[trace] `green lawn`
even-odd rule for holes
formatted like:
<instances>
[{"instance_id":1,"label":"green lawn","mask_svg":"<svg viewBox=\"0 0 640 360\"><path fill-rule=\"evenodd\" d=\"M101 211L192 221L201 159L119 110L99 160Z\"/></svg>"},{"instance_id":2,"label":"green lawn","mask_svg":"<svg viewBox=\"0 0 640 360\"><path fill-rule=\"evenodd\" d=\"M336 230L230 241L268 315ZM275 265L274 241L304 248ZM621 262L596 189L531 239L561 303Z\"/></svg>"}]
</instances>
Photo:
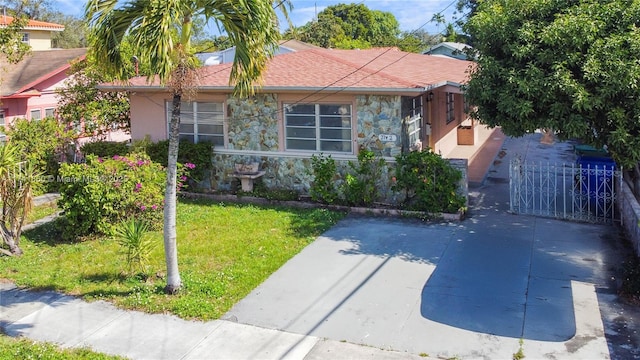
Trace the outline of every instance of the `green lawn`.
<instances>
[{"instance_id":1,"label":"green lawn","mask_svg":"<svg viewBox=\"0 0 640 360\"><path fill-rule=\"evenodd\" d=\"M86 299L105 299L125 308L159 313L167 311L183 318L208 320L218 318L320 234L337 222L345 214L321 209L297 209L216 203L204 200L180 200L177 223L179 263L184 289L178 296L170 296L163 294L165 270L161 231L150 233L156 244L153 254L148 278L128 276L124 257L115 241L109 237L79 242L61 242L53 224L48 224L24 233L22 243L24 254L21 258L0 257L0 274L22 286L31 288L52 289L80 296Z\"/></svg>"},{"instance_id":2,"label":"green lawn","mask_svg":"<svg viewBox=\"0 0 640 360\"><path fill-rule=\"evenodd\" d=\"M55 201L53 202L44 204L33 207L32 211L28 215L25 220L25 224L28 224L40 219L44 218L44 217L56 214L59 210Z\"/></svg>"},{"instance_id":3,"label":"green lawn","mask_svg":"<svg viewBox=\"0 0 640 360\"><path fill-rule=\"evenodd\" d=\"M0 334L0 360L27 359L65 360L116 360L125 358L114 356L101 354L85 349L62 349L55 345L48 343L39 343L24 339L16 339Z\"/></svg>"}]
</instances>

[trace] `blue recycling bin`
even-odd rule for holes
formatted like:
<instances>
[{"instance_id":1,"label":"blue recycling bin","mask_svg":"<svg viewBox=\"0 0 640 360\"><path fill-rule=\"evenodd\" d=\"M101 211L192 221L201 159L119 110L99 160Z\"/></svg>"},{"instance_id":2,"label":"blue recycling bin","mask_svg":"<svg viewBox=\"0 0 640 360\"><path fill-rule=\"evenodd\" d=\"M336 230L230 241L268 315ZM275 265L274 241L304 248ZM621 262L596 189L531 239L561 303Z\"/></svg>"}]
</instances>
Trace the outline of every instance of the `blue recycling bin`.
<instances>
[{"instance_id":1,"label":"blue recycling bin","mask_svg":"<svg viewBox=\"0 0 640 360\"><path fill-rule=\"evenodd\" d=\"M601 198L601 199L611 195L611 191L613 184L613 177L616 170L616 164L614 160L609 157L599 156L579 156L577 160L577 164L580 168L579 180L581 183L581 192L588 194L591 199Z\"/></svg>"}]
</instances>

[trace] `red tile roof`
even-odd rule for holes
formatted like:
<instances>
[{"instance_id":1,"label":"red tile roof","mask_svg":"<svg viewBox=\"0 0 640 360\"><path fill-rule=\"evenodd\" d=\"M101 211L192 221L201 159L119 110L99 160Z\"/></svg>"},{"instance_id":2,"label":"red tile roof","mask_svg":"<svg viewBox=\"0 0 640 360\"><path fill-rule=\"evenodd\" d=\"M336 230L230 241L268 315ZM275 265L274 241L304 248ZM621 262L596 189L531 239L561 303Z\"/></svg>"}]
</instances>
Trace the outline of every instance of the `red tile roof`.
<instances>
[{"instance_id":1,"label":"red tile roof","mask_svg":"<svg viewBox=\"0 0 640 360\"><path fill-rule=\"evenodd\" d=\"M378 48L363 50L341 50L316 48L279 55L271 59L264 75L262 85L270 90L284 89L295 90L316 90L320 89L337 90L365 91L374 89L403 90L414 90L443 85L447 82L461 84L468 80L468 71L474 63L468 61L404 52L394 48ZM229 88L230 63L198 68L201 89L214 88ZM137 77L130 80L129 86L138 87L152 86L156 88L159 84L156 80L149 85L145 77ZM108 87L120 87L113 84L104 84Z\"/></svg>"},{"instance_id":2,"label":"red tile roof","mask_svg":"<svg viewBox=\"0 0 640 360\"><path fill-rule=\"evenodd\" d=\"M40 30L59 31L63 31L65 27L62 25L46 22L34 20L29 19L27 24L25 28L27 30ZM0 27L4 27L8 25L14 21L13 17L5 15L0 15Z\"/></svg>"}]
</instances>

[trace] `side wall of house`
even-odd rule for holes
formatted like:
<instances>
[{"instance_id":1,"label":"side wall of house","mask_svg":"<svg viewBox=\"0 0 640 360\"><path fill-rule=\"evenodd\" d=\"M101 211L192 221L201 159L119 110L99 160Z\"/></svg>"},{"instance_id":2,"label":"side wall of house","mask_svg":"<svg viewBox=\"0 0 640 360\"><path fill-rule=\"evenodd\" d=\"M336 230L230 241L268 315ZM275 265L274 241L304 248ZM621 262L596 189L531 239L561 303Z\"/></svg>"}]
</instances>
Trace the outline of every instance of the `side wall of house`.
<instances>
[{"instance_id":1,"label":"side wall of house","mask_svg":"<svg viewBox=\"0 0 640 360\"><path fill-rule=\"evenodd\" d=\"M29 30L29 44L31 46L31 50L34 51L49 50L52 48L51 37L51 31Z\"/></svg>"},{"instance_id":2,"label":"side wall of house","mask_svg":"<svg viewBox=\"0 0 640 360\"><path fill-rule=\"evenodd\" d=\"M458 145L456 128L466 117L464 110L464 102L463 95L459 93L459 89L451 87L446 87L439 91L435 92L433 100L430 102L431 130L431 136L433 140L432 145L433 151L439 154L448 154ZM454 120L447 124L447 92L454 92Z\"/></svg>"}]
</instances>

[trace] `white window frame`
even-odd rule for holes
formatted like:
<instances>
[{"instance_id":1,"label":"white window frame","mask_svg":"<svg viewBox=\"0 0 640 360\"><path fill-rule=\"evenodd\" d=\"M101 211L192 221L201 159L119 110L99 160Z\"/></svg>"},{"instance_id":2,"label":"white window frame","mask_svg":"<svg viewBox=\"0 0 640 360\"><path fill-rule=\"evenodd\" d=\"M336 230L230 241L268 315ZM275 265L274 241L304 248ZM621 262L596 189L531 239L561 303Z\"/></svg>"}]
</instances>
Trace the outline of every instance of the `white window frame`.
<instances>
[{"instance_id":1,"label":"white window frame","mask_svg":"<svg viewBox=\"0 0 640 360\"><path fill-rule=\"evenodd\" d=\"M42 119L42 113L41 109L34 109L30 110L30 120L35 121L33 120L38 121Z\"/></svg>"},{"instance_id":2,"label":"white window frame","mask_svg":"<svg viewBox=\"0 0 640 360\"><path fill-rule=\"evenodd\" d=\"M29 44L30 40L30 34L25 32L26 33L22 33L22 37L21 42L26 43L24 44Z\"/></svg>"},{"instance_id":3,"label":"white window frame","mask_svg":"<svg viewBox=\"0 0 640 360\"><path fill-rule=\"evenodd\" d=\"M283 111L284 145L285 151L294 152L315 152L346 154L353 154L353 108L351 103L345 103L337 102L335 103L287 103L283 104ZM289 111L296 105L314 107L314 114L306 113L290 114L292 117L296 115L303 117L307 116L310 120L313 119L313 125L299 125L289 124ZM306 149L291 147L289 141L315 141L315 149ZM322 132L329 133L337 130L343 133L348 131L349 139L322 137ZM314 137L303 137L290 135L290 129L293 133L294 129L307 130L314 129ZM334 118L340 120L341 126L323 126L323 120ZM338 107L338 112L334 114L321 114L321 107ZM331 142L334 146L329 146Z\"/></svg>"},{"instance_id":4,"label":"white window frame","mask_svg":"<svg viewBox=\"0 0 640 360\"><path fill-rule=\"evenodd\" d=\"M217 101L196 101L192 102L182 102L181 107L181 125L193 125L193 132L180 132L180 139L188 138L192 138L194 143L197 143L206 137L215 137L219 139L218 141L207 140L211 141L217 147L225 147L227 140L227 132L225 122L225 107L223 102ZM213 125L218 126L222 129L222 133L204 133L199 129L206 125ZM166 104L167 133L168 135L170 131L170 121L171 117L172 103L168 101ZM204 104L214 104L221 109L218 111L201 111L200 108L204 108ZM207 119L206 115L214 116L216 120ZM184 115L192 115L188 117Z\"/></svg>"}]
</instances>

